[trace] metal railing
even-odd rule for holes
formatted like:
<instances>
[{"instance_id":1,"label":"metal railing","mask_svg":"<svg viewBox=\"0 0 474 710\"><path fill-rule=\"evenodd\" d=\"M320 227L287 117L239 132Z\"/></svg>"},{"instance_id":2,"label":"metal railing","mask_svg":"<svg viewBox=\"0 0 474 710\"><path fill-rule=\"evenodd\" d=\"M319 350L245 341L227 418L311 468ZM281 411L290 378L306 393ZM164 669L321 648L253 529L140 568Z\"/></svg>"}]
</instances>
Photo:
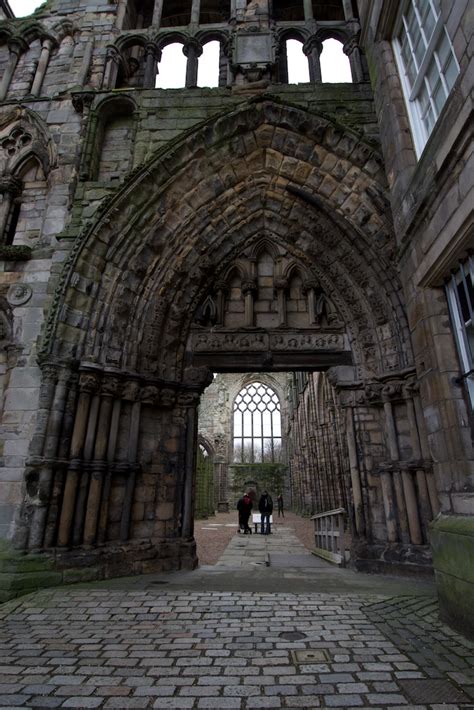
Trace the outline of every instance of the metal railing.
<instances>
[{"instance_id":1,"label":"metal railing","mask_svg":"<svg viewBox=\"0 0 474 710\"><path fill-rule=\"evenodd\" d=\"M315 515L310 518L314 521L315 548L314 553L322 558L344 567L345 561L344 518L345 508L339 508L330 511L326 511Z\"/></svg>"}]
</instances>

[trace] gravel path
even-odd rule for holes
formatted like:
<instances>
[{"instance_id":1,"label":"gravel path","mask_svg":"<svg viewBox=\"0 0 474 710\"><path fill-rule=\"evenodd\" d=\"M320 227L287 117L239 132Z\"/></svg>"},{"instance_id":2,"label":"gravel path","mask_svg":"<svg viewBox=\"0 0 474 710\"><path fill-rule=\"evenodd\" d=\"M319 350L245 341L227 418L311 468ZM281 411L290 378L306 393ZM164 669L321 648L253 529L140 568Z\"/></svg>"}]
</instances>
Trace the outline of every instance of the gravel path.
<instances>
[{"instance_id":1,"label":"gravel path","mask_svg":"<svg viewBox=\"0 0 474 710\"><path fill-rule=\"evenodd\" d=\"M219 513L208 519L195 521L195 535L199 560L200 565L215 565L232 538L238 533L237 511L228 513ZM279 519L274 515L274 524L278 529L278 525L284 525L293 529L295 534L305 547L311 550L314 546L314 529L313 522L308 518L304 518L289 512L285 512L285 517Z\"/></svg>"}]
</instances>

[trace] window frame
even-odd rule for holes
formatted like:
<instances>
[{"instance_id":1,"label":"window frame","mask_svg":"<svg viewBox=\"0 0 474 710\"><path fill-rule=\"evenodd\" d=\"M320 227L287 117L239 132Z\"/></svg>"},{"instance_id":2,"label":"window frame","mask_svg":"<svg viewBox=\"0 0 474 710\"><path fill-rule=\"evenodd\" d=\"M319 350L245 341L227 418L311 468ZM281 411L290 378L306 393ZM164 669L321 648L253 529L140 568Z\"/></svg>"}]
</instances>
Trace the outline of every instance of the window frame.
<instances>
[{"instance_id":1,"label":"window frame","mask_svg":"<svg viewBox=\"0 0 474 710\"><path fill-rule=\"evenodd\" d=\"M474 297L471 298L467 289L467 276L470 275L471 281L474 285L474 257L470 256L465 260L460 262L457 270L452 272L450 280L446 282L445 286L447 299L456 342L461 370L461 379L465 384L474 414L474 354L469 344L467 329L467 325L474 327ZM462 312L462 306L459 299L458 286L463 283L467 307L469 311L470 320L465 322Z\"/></svg>"},{"instance_id":2,"label":"window frame","mask_svg":"<svg viewBox=\"0 0 474 710\"><path fill-rule=\"evenodd\" d=\"M402 86L402 91L408 114L417 156L420 157L448 100L450 94L460 72L460 68L451 39L443 22L442 14L437 0L424 0L429 3L432 12L436 15L435 23L430 39L426 38L423 25L417 8L413 0L404 0L400 9L394 28L392 43ZM415 13L418 31L417 37L421 36L425 48L423 56L419 65L412 42L412 37L407 30L407 22L406 15L411 7ZM438 85L438 80L434 88L430 88L427 76L433 60L436 65L436 76L442 85L445 96L442 106L438 109L434 102L433 96ZM417 74L411 87L408 77L408 71L402 55L402 45L401 36L403 32L410 49L410 54ZM421 102L423 88L428 95L428 106L433 115L433 125L428 129L426 117L428 110L423 113ZM452 57L457 71L456 76L451 87L448 86L444 72ZM450 50L442 66L438 53L443 34Z\"/></svg>"},{"instance_id":3,"label":"window frame","mask_svg":"<svg viewBox=\"0 0 474 710\"><path fill-rule=\"evenodd\" d=\"M253 465L266 464L278 464L282 462L283 428L281 399L274 387L260 380L255 380L242 385L234 398L232 409L232 459L234 464L249 464ZM267 406L263 410L257 405L253 410L248 406L243 410L239 405L239 398L243 398L248 393L251 398L249 404L255 401L255 397L258 393L260 387L265 389L264 395L270 393L271 399L275 405L275 409L271 409ZM251 434L245 434L244 412L250 412L251 418ZM267 411L270 415L270 432L265 435L263 413ZM250 460L245 460L245 441L251 439ZM274 424L274 416L277 412L279 419L279 435L275 433ZM255 418L258 409L260 417L259 433L255 433ZM265 440L270 440L271 455L265 454ZM240 415L240 434L236 433L236 415ZM259 442L261 458L255 455L259 447L255 447L255 442ZM247 391L253 387L257 390L256 395L252 395ZM259 394L259 398L263 398L263 394ZM238 454L237 446L241 446Z\"/></svg>"}]
</instances>

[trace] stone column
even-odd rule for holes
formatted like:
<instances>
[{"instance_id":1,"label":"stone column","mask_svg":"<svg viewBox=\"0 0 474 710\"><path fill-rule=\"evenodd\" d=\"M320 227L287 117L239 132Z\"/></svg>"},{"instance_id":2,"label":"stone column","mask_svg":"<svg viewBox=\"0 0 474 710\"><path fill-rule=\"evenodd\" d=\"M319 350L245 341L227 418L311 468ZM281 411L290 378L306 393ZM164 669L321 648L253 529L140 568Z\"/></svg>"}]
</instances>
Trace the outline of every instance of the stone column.
<instances>
[{"instance_id":1,"label":"stone column","mask_svg":"<svg viewBox=\"0 0 474 710\"><path fill-rule=\"evenodd\" d=\"M155 88L157 72L157 63L161 60L161 55L155 43L150 42L146 44L145 53L145 61L144 84L144 88Z\"/></svg>"},{"instance_id":2,"label":"stone column","mask_svg":"<svg viewBox=\"0 0 474 710\"><path fill-rule=\"evenodd\" d=\"M94 43L94 39L90 39L86 44L78 75L78 85L82 87L86 85L86 83L93 55Z\"/></svg>"},{"instance_id":3,"label":"stone column","mask_svg":"<svg viewBox=\"0 0 474 710\"><path fill-rule=\"evenodd\" d=\"M421 454L425 464L426 479L429 497L433 518L439 514L440 507L436 485L433 472L430 465L428 469L428 464L431 463L431 457L429 444L425 426L425 422L421 400L418 394L414 393L413 399L420 440Z\"/></svg>"},{"instance_id":4,"label":"stone column","mask_svg":"<svg viewBox=\"0 0 474 710\"><path fill-rule=\"evenodd\" d=\"M194 392L185 392L178 396L178 404L185 408L186 435L185 444L184 469L184 483L182 513L182 526L181 533L183 538L191 538L193 534L193 494L196 463L197 427L198 420L197 413L197 409L199 402L199 395Z\"/></svg>"},{"instance_id":5,"label":"stone column","mask_svg":"<svg viewBox=\"0 0 474 710\"><path fill-rule=\"evenodd\" d=\"M306 22L310 21L314 19L314 15L313 11L312 0L303 0L304 18Z\"/></svg>"},{"instance_id":6,"label":"stone column","mask_svg":"<svg viewBox=\"0 0 474 710\"><path fill-rule=\"evenodd\" d=\"M358 42L358 37L357 35L350 38L343 46L344 53L348 56L351 68L351 71L353 82L359 83L364 81L364 76L362 66L360 50Z\"/></svg>"},{"instance_id":7,"label":"stone column","mask_svg":"<svg viewBox=\"0 0 474 710\"><path fill-rule=\"evenodd\" d=\"M57 458L51 495L48 507L47 520L44 538L44 547L49 548L54 546L57 540L59 518L60 516L64 485L67 467L65 462L69 454L72 434L74 425L75 414L77 402L77 387L78 375L75 373L69 375L68 386L59 439L57 453Z\"/></svg>"},{"instance_id":8,"label":"stone column","mask_svg":"<svg viewBox=\"0 0 474 710\"><path fill-rule=\"evenodd\" d=\"M118 0L118 5L117 9L115 25L120 31L123 27L124 19L126 14L127 0Z\"/></svg>"},{"instance_id":9,"label":"stone column","mask_svg":"<svg viewBox=\"0 0 474 710\"><path fill-rule=\"evenodd\" d=\"M44 541L48 509L51 499L55 467L55 459L58 453L59 439L67 398L70 373L66 371L58 373L54 371L54 395L51 403L39 472L37 501L34 507L30 528L29 549L42 548Z\"/></svg>"},{"instance_id":10,"label":"stone column","mask_svg":"<svg viewBox=\"0 0 474 710\"><path fill-rule=\"evenodd\" d=\"M410 539L413 544L422 544L422 538L415 490L412 477L410 471L403 467L401 473L403 492L399 491L397 496L400 524L403 531L405 524L404 515L406 509ZM397 435L396 431L391 402L385 400L384 405L389 443L390 454L392 461L396 466L399 461L399 455ZM396 472L393 473L395 478Z\"/></svg>"},{"instance_id":11,"label":"stone column","mask_svg":"<svg viewBox=\"0 0 474 710\"><path fill-rule=\"evenodd\" d=\"M363 535L365 532L365 522L363 504L363 500L357 451L353 413L352 407L346 407L346 430L349 458L352 490L354 507L354 520L357 535Z\"/></svg>"},{"instance_id":12,"label":"stone column","mask_svg":"<svg viewBox=\"0 0 474 710\"><path fill-rule=\"evenodd\" d=\"M17 65L21 52L27 51L28 47L25 42L14 40L8 44L9 50L9 56L7 64L5 68L2 80L0 84L0 101L2 101L6 98L11 81Z\"/></svg>"},{"instance_id":13,"label":"stone column","mask_svg":"<svg viewBox=\"0 0 474 710\"><path fill-rule=\"evenodd\" d=\"M82 372L80 378L80 392L77 405L69 458L69 464L67 472L58 532L58 547L67 547L70 542L78 484L81 470L82 458L87 428L92 395L99 388L99 380L97 374L90 372Z\"/></svg>"},{"instance_id":14,"label":"stone column","mask_svg":"<svg viewBox=\"0 0 474 710\"><path fill-rule=\"evenodd\" d=\"M101 499L104 475L107 467L106 461L109 439L109 435L114 397L118 390L119 382L117 378L106 378L102 384L100 407L93 459L91 467L91 476L86 507L84 529L84 544L89 545L94 544L96 540Z\"/></svg>"},{"instance_id":15,"label":"stone column","mask_svg":"<svg viewBox=\"0 0 474 710\"><path fill-rule=\"evenodd\" d=\"M128 460L128 475L125 492L120 527L120 538L123 542L129 539L130 521L136 477L138 444L141 414L140 386L138 382L131 380L125 384L123 398L131 403L130 423L129 427L128 448L127 460Z\"/></svg>"},{"instance_id":16,"label":"stone column","mask_svg":"<svg viewBox=\"0 0 474 710\"><path fill-rule=\"evenodd\" d=\"M278 79L279 83L284 84L289 84L288 66L288 62L286 42L285 40L280 42L278 50Z\"/></svg>"},{"instance_id":17,"label":"stone column","mask_svg":"<svg viewBox=\"0 0 474 710\"><path fill-rule=\"evenodd\" d=\"M102 501L99 515L98 532L97 537L98 543L103 544L106 540L108 518L109 502L112 479L112 468L115 458L121 411L121 400L116 399L113 404L107 452L107 467L102 494Z\"/></svg>"},{"instance_id":18,"label":"stone column","mask_svg":"<svg viewBox=\"0 0 474 710\"><path fill-rule=\"evenodd\" d=\"M322 81L320 61L320 56L323 50L323 45L321 41L317 36L313 35L303 44L303 52L308 59L310 80L311 83L321 83Z\"/></svg>"},{"instance_id":19,"label":"stone column","mask_svg":"<svg viewBox=\"0 0 474 710\"><path fill-rule=\"evenodd\" d=\"M288 281L285 279L276 277L274 280L274 287L276 290L278 309L279 326L286 326L287 324L286 294L288 287Z\"/></svg>"},{"instance_id":20,"label":"stone column","mask_svg":"<svg viewBox=\"0 0 474 710\"><path fill-rule=\"evenodd\" d=\"M40 94L45 75L48 65L53 44L52 39L43 40L41 52L33 82L30 94L33 96L39 96Z\"/></svg>"},{"instance_id":21,"label":"stone column","mask_svg":"<svg viewBox=\"0 0 474 710\"><path fill-rule=\"evenodd\" d=\"M196 39L190 39L183 47L183 52L187 58L186 75L186 88L197 87L198 65L198 59L203 50L202 46Z\"/></svg>"},{"instance_id":22,"label":"stone column","mask_svg":"<svg viewBox=\"0 0 474 710\"><path fill-rule=\"evenodd\" d=\"M116 85L119 67L122 61L120 53L114 45L108 45L107 49L105 66L102 84L101 88L104 90L114 89Z\"/></svg>"},{"instance_id":23,"label":"stone column","mask_svg":"<svg viewBox=\"0 0 474 710\"><path fill-rule=\"evenodd\" d=\"M425 533L427 533L427 528L428 524L432 519L432 514L425 472L423 466L419 465L416 470L416 477L421 515L425 528ZM407 416L410 428L413 457L415 461L420 465L422 456L414 402L410 395L413 387L409 387L407 393L406 405L407 409ZM427 534L424 536L427 538Z\"/></svg>"},{"instance_id":24,"label":"stone column","mask_svg":"<svg viewBox=\"0 0 474 710\"><path fill-rule=\"evenodd\" d=\"M242 292L244 296L245 316L245 326L250 327L254 326L254 295L257 289L256 281L252 279L247 280L242 282Z\"/></svg>"},{"instance_id":25,"label":"stone column","mask_svg":"<svg viewBox=\"0 0 474 710\"><path fill-rule=\"evenodd\" d=\"M392 476L384 470L381 474L381 479L382 491L388 538L389 542L396 542L398 538L396 516L392 488ZM398 448L396 438L396 433L391 402L385 400L384 405L385 418L388 438L390 457L393 462L398 462Z\"/></svg>"},{"instance_id":26,"label":"stone column","mask_svg":"<svg viewBox=\"0 0 474 710\"><path fill-rule=\"evenodd\" d=\"M190 24L193 25L197 25L199 24L200 16L200 0L192 0Z\"/></svg>"},{"instance_id":27,"label":"stone column","mask_svg":"<svg viewBox=\"0 0 474 710\"><path fill-rule=\"evenodd\" d=\"M346 21L352 20L354 19L354 15L351 0L342 0L343 9L344 13L344 17Z\"/></svg>"},{"instance_id":28,"label":"stone column","mask_svg":"<svg viewBox=\"0 0 474 710\"><path fill-rule=\"evenodd\" d=\"M154 0L154 5L152 19L152 25L154 30L158 30L160 26L161 22L163 7L163 0Z\"/></svg>"},{"instance_id":29,"label":"stone column","mask_svg":"<svg viewBox=\"0 0 474 710\"><path fill-rule=\"evenodd\" d=\"M5 176L0 178L0 195L2 196L2 200L0 203L0 242L5 243L6 241L6 235L14 199L21 195L23 188L23 181L13 176Z\"/></svg>"},{"instance_id":30,"label":"stone column","mask_svg":"<svg viewBox=\"0 0 474 710\"><path fill-rule=\"evenodd\" d=\"M80 476L76 501L72 539L73 545L82 545L87 502L91 473L91 463L93 455L97 429L101 399L100 394L97 393L93 395L90 406L87 428L84 447L82 471Z\"/></svg>"}]
</instances>

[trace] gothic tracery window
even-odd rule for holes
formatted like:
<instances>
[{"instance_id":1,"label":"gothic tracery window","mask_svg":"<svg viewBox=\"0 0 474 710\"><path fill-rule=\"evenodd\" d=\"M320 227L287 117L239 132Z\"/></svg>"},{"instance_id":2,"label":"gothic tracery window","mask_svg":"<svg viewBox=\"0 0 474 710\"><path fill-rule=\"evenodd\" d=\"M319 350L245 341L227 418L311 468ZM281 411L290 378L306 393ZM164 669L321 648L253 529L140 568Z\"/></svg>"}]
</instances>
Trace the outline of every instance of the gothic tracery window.
<instances>
[{"instance_id":1,"label":"gothic tracery window","mask_svg":"<svg viewBox=\"0 0 474 710\"><path fill-rule=\"evenodd\" d=\"M234 462L239 463L273 463L280 462L282 445L281 432L281 405L277 394L272 388L259 382L253 382L242 389L234 400L233 419L234 429L233 433L234 453Z\"/></svg>"}]
</instances>

